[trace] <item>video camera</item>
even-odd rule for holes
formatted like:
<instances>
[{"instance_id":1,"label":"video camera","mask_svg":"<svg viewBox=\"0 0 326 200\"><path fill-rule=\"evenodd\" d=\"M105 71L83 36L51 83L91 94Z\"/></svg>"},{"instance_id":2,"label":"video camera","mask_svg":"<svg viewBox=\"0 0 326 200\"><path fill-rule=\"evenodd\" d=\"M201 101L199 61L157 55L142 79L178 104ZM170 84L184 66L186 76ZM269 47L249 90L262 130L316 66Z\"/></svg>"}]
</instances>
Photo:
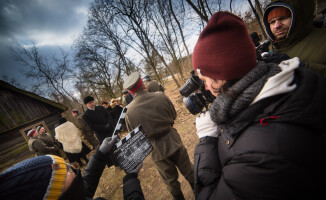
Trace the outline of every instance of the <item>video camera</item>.
<instances>
[{"instance_id":1,"label":"video camera","mask_svg":"<svg viewBox=\"0 0 326 200\"><path fill-rule=\"evenodd\" d=\"M202 111L205 106L206 110L208 109L208 104L213 102L215 98L210 92L210 91L205 90L205 86L203 81L201 81L197 75L196 76L194 70L191 71L191 76L186 82L180 89L179 91L182 96L184 96L183 101L187 109L194 115L198 114ZM194 92L198 90L200 90L198 92Z\"/></svg>"},{"instance_id":2,"label":"video camera","mask_svg":"<svg viewBox=\"0 0 326 200\"><path fill-rule=\"evenodd\" d=\"M256 48L256 53L258 61L259 60L264 60L264 57L268 57L270 53L269 52L269 48L268 48L271 43L269 40L266 40L261 43L260 42L261 40L257 33L258 32L254 32L250 34L250 36Z\"/></svg>"}]
</instances>

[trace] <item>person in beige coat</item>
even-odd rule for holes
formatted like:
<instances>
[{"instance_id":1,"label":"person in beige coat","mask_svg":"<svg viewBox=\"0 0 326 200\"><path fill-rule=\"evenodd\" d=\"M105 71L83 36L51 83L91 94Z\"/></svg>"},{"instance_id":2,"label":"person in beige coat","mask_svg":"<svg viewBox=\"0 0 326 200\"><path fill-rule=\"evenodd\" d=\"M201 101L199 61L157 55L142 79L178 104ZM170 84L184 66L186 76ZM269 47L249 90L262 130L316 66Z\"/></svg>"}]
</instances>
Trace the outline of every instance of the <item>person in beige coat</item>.
<instances>
[{"instance_id":1,"label":"person in beige coat","mask_svg":"<svg viewBox=\"0 0 326 200\"><path fill-rule=\"evenodd\" d=\"M128 132L134 129L141 124L147 137L150 141L153 147L152 155L151 156L163 180L174 199L184 199L184 197L180 187L180 183L178 180L178 172L177 167L193 189L194 183L193 164L191 163L186 149L182 142L177 130L173 127L174 121L177 115L174 106L168 97L162 92L158 92L150 93L145 90L142 81L138 72L135 72L126 78L124 84L124 88L134 95L134 99L127 107L126 117L125 120Z\"/></svg>"},{"instance_id":2,"label":"person in beige coat","mask_svg":"<svg viewBox=\"0 0 326 200\"><path fill-rule=\"evenodd\" d=\"M65 152L70 163L72 163L76 161L78 162L80 167L84 165L83 164L80 159L83 158L87 165L88 160L86 156L91 150L82 142L81 137L81 133L79 129L71 122L67 121L66 118L62 118L59 120L59 124L60 125L55 128L55 133L56 133L55 137L58 141L62 143L64 152Z\"/></svg>"}]
</instances>

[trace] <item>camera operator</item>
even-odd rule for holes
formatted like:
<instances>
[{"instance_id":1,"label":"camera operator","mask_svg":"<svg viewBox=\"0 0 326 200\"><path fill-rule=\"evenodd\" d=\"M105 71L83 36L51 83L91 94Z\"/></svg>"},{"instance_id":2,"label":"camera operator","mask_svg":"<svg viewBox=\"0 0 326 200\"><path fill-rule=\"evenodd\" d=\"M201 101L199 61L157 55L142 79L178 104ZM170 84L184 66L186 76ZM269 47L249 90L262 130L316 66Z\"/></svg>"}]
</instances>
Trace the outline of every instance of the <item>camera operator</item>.
<instances>
[{"instance_id":1,"label":"camera operator","mask_svg":"<svg viewBox=\"0 0 326 200\"><path fill-rule=\"evenodd\" d=\"M300 60L296 58L284 61L279 64L256 61L256 54L254 45L250 38L243 20L229 12L217 12L211 18L201 33L194 49L192 58L193 66L199 77L205 84L205 88L211 92L216 98L211 105L208 111L201 114L196 119L197 134L200 138L195 150L194 162L195 180L195 193L197 199L324 199L325 177L325 139L321 136L326 130L323 124L326 119L326 80L320 75L306 68L299 67Z\"/></svg>"}]
</instances>

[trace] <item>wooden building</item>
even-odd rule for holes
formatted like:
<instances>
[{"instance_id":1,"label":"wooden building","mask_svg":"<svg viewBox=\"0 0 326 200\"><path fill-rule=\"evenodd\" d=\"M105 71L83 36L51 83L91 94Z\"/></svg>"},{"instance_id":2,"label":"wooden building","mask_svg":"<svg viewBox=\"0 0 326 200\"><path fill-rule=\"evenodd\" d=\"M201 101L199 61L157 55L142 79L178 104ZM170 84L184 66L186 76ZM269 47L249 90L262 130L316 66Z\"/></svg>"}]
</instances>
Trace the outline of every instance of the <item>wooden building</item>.
<instances>
[{"instance_id":1,"label":"wooden building","mask_svg":"<svg viewBox=\"0 0 326 200\"><path fill-rule=\"evenodd\" d=\"M29 150L27 133L30 129L35 128L40 125L44 127L46 131L53 135L55 126L57 124L62 112L68 109L67 107L63 105L39 96L35 94L15 87L5 82L0 80L0 172L13 165L21 161L34 156L34 154Z\"/></svg>"}]
</instances>

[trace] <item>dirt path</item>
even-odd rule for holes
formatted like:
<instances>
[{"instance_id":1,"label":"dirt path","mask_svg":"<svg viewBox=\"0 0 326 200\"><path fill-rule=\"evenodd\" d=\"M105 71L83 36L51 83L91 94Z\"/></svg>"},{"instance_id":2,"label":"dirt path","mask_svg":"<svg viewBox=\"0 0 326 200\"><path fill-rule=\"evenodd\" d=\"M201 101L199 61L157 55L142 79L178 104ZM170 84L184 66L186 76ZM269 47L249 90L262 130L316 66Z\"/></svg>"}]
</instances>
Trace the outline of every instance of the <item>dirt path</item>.
<instances>
[{"instance_id":1,"label":"dirt path","mask_svg":"<svg viewBox=\"0 0 326 200\"><path fill-rule=\"evenodd\" d=\"M178 131L186 148L187 148L190 159L193 163L193 157L195 145L198 143L198 138L195 132L195 124L194 126L195 117L188 112L183 103L181 95L179 94L179 90L173 81L169 80L165 85L165 90L166 95L170 98L174 105L176 109L178 116L174 126ZM172 199L172 197L168 191L159 174L155 166L149 155L144 161L143 166L139 174L139 177L144 195L146 200L161 200ZM98 188L94 197L100 196L109 199L118 200L123 199L122 188L122 179L125 174L124 171L118 169L114 167L108 169L107 166L102 175ZM181 174L179 180L181 183L182 190L186 199L186 200L195 199L193 194L190 186Z\"/></svg>"}]
</instances>

